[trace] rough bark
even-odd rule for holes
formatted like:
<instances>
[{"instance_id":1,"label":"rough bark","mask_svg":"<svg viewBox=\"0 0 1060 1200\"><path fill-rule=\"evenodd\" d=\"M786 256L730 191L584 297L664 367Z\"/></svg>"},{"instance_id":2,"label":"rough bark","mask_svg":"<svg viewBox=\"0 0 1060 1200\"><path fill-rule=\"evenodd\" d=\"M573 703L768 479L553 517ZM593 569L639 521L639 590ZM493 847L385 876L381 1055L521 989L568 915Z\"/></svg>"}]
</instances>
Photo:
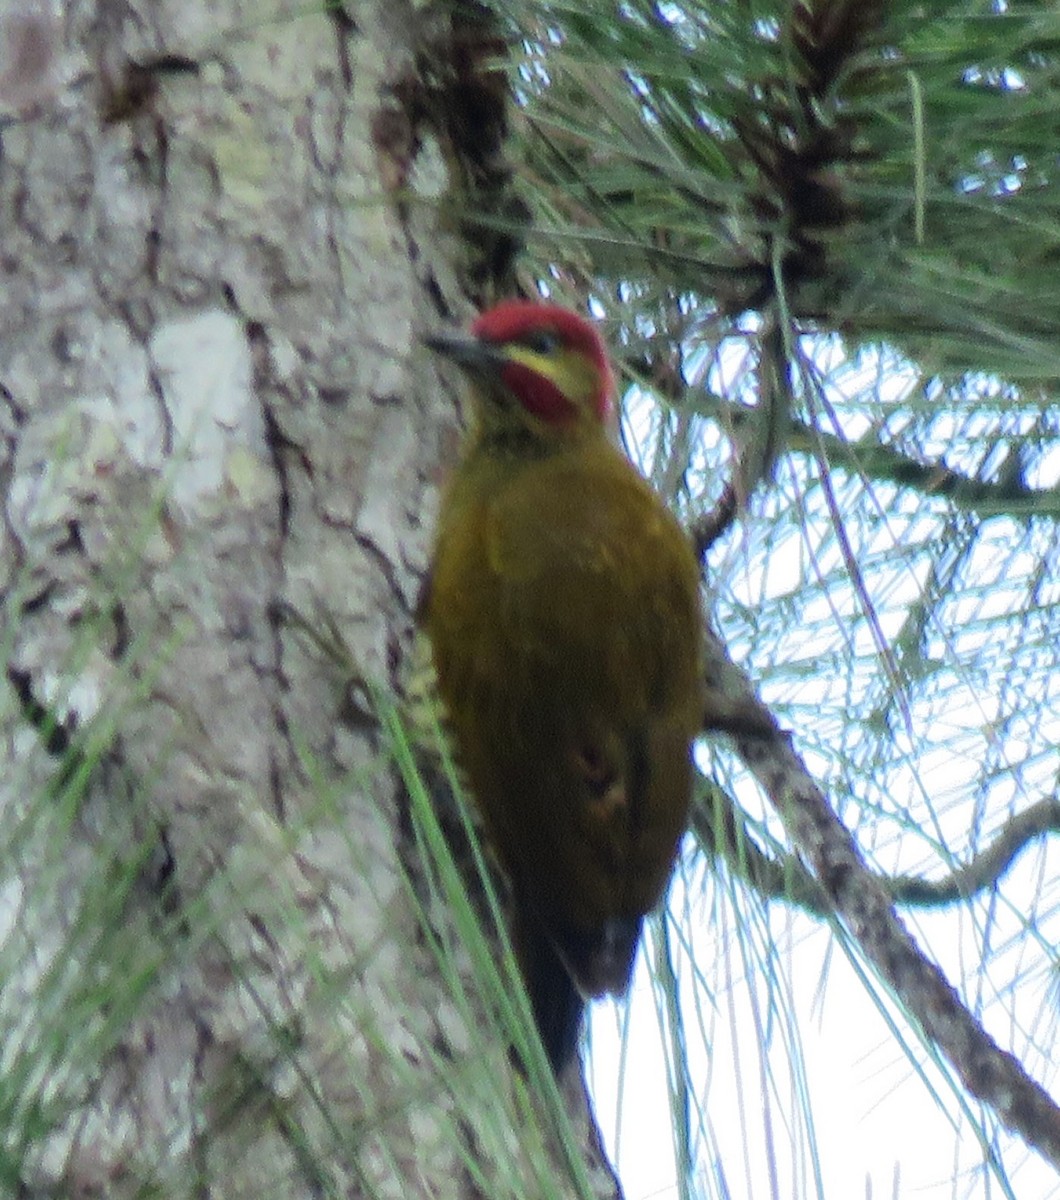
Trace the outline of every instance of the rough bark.
<instances>
[{"instance_id":1,"label":"rough bark","mask_svg":"<svg viewBox=\"0 0 1060 1200\"><path fill-rule=\"evenodd\" d=\"M571 1193L563 1158L537 1152L498 1095L520 1093L502 1044L482 1049L465 1011L449 1001L417 908L400 781L384 752L378 724L351 704L344 678L281 614L293 611L341 630L362 672L390 687L399 684L431 530L439 466L453 445L457 414L416 345L417 332L462 312L495 263L470 268L466 232L446 214L469 181L463 167L470 96L460 80L470 69L446 14L396 0L314 11L299 3L85 0L58 8L44 1L7 15L1 76L0 253L1 586L8 703L2 707L2 820L12 836L2 866L0 1045L9 1064L55 1029L44 1001L80 1015L75 1046L58 1038L46 1077L21 1080L18 1144L5 1147L5 1183L25 1196L489 1196ZM486 139L481 187L497 186L495 128ZM616 1192L583 1127L598 1196ZM452 939L437 903L428 916Z\"/></svg>"}]
</instances>

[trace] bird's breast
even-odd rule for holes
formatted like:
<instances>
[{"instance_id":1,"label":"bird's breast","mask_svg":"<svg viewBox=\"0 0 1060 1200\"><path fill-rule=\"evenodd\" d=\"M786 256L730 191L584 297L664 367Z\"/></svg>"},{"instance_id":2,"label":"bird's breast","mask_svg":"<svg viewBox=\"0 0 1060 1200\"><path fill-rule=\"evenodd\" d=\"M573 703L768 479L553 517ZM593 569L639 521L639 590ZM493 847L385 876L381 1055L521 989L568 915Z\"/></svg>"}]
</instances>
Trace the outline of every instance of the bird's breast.
<instances>
[{"instance_id":1,"label":"bird's breast","mask_svg":"<svg viewBox=\"0 0 1060 1200\"><path fill-rule=\"evenodd\" d=\"M487 468L457 481L443 508L427 619L443 698L452 718L457 748L494 840L519 888L553 929L580 930L585 945L612 921L636 920L658 900L686 822L690 788L690 746L700 719L698 572L683 532L648 485L611 446L596 454L531 463L495 478Z\"/></svg>"}]
</instances>

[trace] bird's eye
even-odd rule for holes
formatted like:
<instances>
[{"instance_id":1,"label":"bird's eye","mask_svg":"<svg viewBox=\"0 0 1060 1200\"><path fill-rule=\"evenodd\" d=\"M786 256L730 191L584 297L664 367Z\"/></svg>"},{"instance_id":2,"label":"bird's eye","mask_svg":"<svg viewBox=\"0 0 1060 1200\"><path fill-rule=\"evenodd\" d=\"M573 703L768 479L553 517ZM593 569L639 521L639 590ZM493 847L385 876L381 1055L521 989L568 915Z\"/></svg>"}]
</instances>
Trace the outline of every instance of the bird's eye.
<instances>
[{"instance_id":1,"label":"bird's eye","mask_svg":"<svg viewBox=\"0 0 1060 1200\"><path fill-rule=\"evenodd\" d=\"M538 354L545 355L550 355L560 348L561 342L559 335L553 330L544 329L531 332L523 340L523 344L529 349Z\"/></svg>"}]
</instances>

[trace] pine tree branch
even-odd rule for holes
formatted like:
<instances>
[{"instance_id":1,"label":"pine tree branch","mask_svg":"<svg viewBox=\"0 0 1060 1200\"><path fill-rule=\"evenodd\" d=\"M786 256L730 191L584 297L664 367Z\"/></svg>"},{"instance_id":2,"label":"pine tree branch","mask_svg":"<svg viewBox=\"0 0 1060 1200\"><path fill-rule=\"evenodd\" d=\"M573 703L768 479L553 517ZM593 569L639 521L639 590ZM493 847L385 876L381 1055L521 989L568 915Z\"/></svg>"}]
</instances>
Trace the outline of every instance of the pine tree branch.
<instances>
[{"instance_id":1,"label":"pine tree branch","mask_svg":"<svg viewBox=\"0 0 1060 1200\"><path fill-rule=\"evenodd\" d=\"M849 443L836 435L813 429L801 422L793 422L788 449L810 453L822 448L832 468L847 464L876 483L889 482L918 490L924 494L947 497L957 507L981 516L1008 515L1018 520L1031 515L1060 515L1060 488L1038 489L1027 486L1019 472L995 482L974 479L937 462L920 462L905 454L895 446L881 443L869 435Z\"/></svg>"},{"instance_id":2,"label":"pine tree branch","mask_svg":"<svg viewBox=\"0 0 1060 1200\"><path fill-rule=\"evenodd\" d=\"M762 849L748 828L744 813L735 800L716 784L708 783L707 794L694 804L691 816L691 829L705 853L711 858L720 857L732 873L765 899L785 901L812 916L827 917L834 911L822 887L795 855L774 856Z\"/></svg>"},{"instance_id":3,"label":"pine tree branch","mask_svg":"<svg viewBox=\"0 0 1060 1200\"><path fill-rule=\"evenodd\" d=\"M709 857L720 857L731 871L764 898L793 904L811 916L826 917L834 911L822 886L795 855L773 854L759 846L738 803L715 784L709 782L707 793L693 809L690 827ZM935 909L966 900L996 886L1021 852L1033 841L1048 833L1060 833L1060 799L1053 797L1040 800L1006 822L990 846L937 881L911 874L892 876L875 874L875 878L897 906Z\"/></svg>"},{"instance_id":4,"label":"pine tree branch","mask_svg":"<svg viewBox=\"0 0 1060 1200\"><path fill-rule=\"evenodd\" d=\"M1060 799L1051 796L1035 803L1006 822L991 846L942 879L929 880L913 875L902 875L881 881L898 904L920 907L939 907L968 899L978 893L994 886L1030 842L1047 833L1060 831Z\"/></svg>"},{"instance_id":5,"label":"pine tree branch","mask_svg":"<svg viewBox=\"0 0 1060 1200\"><path fill-rule=\"evenodd\" d=\"M994 1109L1001 1121L1060 1169L1060 1108L1043 1088L1028 1075L1019 1060L996 1043L965 1006L938 966L930 962L894 912L892 897L879 879L868 869L850 832L843 826L793 748L790 735L782 731L715 635L707 630L707 676L711 693L725 696L729 713L742 713L747 720L744 733L729 721L738 753L763 788L836 913L923 1032L944 1054L969 1093Z\"/></svg>"},{"instance_id":6,"label":"pine tree branch","mask_svg":"<svg viewBox=\"0 0 1060 1200\"><path fill-rule=\"evenodd\" d=\"M996 482L976 479L937 462L920 462L893 445L880 442L871 434L851 442L794 418L789 423L785 451L815 455L823 453L832 470L847 468L874 483L889 483L918 490L924 495L946 497L958 508L983 518L1004 515L1020 521L1030 516L1060 515L1060 487L1037 489L1027 485L1020 470L1006 472ZM726 430L737 435L754 416L746 406L711 397L685 400L696 412L718 422ZM718 523L714 512L702 517L693 532L697 547L717 539L709 533Z\"/></svg>"},{"instance_id":7,"label":"pine tree branch","mask_svg":"<svg viewBox=\"0 0 1060 1200\"><path fill-rule=\"evenodd\" d=\"M789 368L790 356L790 325L782 305L778 305L780 312L771 314L761 335L758 369L758 403L753 410L740 408L734 419L745 429L749 427L749 436L741 440L734 455L732 472L715 507L694 521L689 532L698 561L704 565L710 548L729 529L755 489L772 475L776 461L786 448L791 426L792 392Z\"/></svg>"}]
</instances>

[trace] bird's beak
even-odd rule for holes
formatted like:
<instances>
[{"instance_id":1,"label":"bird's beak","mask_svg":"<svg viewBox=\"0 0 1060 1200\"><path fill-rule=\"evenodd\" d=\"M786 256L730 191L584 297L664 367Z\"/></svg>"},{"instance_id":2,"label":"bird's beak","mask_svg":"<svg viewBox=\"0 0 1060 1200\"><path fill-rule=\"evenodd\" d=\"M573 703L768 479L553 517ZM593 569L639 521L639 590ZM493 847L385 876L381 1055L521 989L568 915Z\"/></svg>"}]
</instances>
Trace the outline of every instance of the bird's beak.
<instances>
[{"instance_id":1,"label":"bird's beak","mask_svg":"<svg viewBox=\"0 0 1060 1200\"><path fill-rule=\"evenodd\" d=\"M433 351L449 359L466 370L478 374L494 374L508 361L502 348L467 334L443 332L425 335L421 339L424 345Z\"/></svg>"}]
</instances>

